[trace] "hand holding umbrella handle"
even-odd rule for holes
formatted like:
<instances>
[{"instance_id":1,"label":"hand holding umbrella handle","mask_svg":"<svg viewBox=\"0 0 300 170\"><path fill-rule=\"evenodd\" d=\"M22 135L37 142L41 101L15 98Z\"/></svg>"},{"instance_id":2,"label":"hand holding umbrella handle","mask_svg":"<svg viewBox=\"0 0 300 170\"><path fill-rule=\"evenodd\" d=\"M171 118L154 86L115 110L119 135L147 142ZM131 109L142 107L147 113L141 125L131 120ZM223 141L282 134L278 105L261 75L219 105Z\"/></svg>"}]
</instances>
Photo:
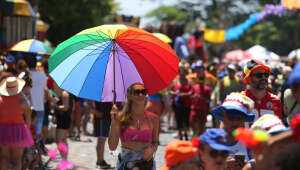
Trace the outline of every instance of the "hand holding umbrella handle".
<instances>
[{"instance_id":1,"label":"hand holding umbrella handle","mask_svg":"<svg viewBox=\"0 0 300 170\"><path fill-rule=\"evenodd\" d=\"M110 115L111 113L111 118L112 122L117 123L115 122L119 122L118 113L118 108L116 104L114 103L111 110Z\"/></svg>"}]
</instances>

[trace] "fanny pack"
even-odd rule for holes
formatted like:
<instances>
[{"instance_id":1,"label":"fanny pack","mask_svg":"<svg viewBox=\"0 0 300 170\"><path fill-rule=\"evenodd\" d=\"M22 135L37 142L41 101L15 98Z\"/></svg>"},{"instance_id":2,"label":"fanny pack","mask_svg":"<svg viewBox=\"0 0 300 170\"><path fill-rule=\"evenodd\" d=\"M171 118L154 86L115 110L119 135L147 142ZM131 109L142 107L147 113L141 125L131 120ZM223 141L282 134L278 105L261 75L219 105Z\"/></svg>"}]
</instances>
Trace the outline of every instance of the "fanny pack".
<instances>
[{"instance_id":1,"label":"fanny pack","mask_svg":"<svg viewBox=\"0 0 300 170\"><path fill-rule=\"evenodd\" d=\"M137 168L143 170L152 170L153 166L153 159L148 161L144 160L139 160L126 162L124 166L123 170L132 170L133 168Z\"/></svg>"}]
</instances>

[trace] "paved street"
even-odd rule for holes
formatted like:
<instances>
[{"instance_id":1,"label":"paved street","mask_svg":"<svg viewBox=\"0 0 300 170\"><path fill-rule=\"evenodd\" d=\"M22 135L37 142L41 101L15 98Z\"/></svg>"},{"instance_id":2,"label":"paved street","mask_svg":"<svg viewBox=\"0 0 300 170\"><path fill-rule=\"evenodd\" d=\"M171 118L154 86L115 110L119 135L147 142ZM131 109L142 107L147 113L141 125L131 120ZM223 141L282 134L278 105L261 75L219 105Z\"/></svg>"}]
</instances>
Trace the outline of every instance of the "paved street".
<instances>
[{"instance_id":1,"label":"paved street","mask_svg":"<svg viewBox=\"0 0 300 170\"><path fill-rule=\"evenodd\" d=\"M71 140L69 140L69 160L75 163L76 166L79 167L86 169L97 169L96 166L96 149L95 151L96 143L96 139L95 137L87 136L82 136L80 142ZM157 169L165 164L164 155L164 149L167 144L168 143L173 140L172 133L175 133L175 131L168 131L160 134L160 144L156 153L155 159L156 161ZM108 146L106 142L105 160L110 164L114 166L116 163L117 154L120 150L120 146L115 153L113 153L108 150ZM49 162L49 168L51 169L55 169L57 164L59 163L59 161ZM56 145L54 143L46 145L48 149L55 149ZM89 122L88 127L89 131L92 132L92 124L90 123ZM165 131L166 129L166 124L162 122L162 127Z\"/></svg>"}]
</instances>

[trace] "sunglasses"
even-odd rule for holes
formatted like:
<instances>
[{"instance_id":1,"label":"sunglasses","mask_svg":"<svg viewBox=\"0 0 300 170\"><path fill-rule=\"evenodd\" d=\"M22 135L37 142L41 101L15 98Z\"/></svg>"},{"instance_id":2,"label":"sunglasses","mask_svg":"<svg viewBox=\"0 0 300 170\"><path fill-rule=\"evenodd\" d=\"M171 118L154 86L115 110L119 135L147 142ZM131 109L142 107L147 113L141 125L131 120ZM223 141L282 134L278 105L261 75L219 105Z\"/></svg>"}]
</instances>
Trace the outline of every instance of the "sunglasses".
<instances>
[{"instance_id":1,"label":"sunglasses","mask_svg":"<svg viewBox=\"0 0 300 170\"><path fill-rule=\"evenodd\" d=\"M219 150L221 151L217 150L211 150L209 153L209 155L213 158L218 158L216 157L221 156L223 158L227 158L229 154L229 152L224 150Z\"/></svg>"},{"instance_id":2,"label":"sunglasses","mask_svg":"<svg viewBox=\"0 0 300 170\"><path fill-rule=\"evenodd\" d=\"M251 75L253 76L260 79L261 78L264 76L266 78L270 77L269 76L269 73L267 72L262 72L258 73Z\"/></svg>"},{"instance_id":3,"label":"sunglasses","mask_svg":"<svg viewBox=\"0 0 300 170\"><path fill-rule=\"evenodd\" d=\"M137 89L132 91L134 92L132 94L137 96L141 94L146 95L147 93L147 89Z\"/></svg>"}]
</instances>

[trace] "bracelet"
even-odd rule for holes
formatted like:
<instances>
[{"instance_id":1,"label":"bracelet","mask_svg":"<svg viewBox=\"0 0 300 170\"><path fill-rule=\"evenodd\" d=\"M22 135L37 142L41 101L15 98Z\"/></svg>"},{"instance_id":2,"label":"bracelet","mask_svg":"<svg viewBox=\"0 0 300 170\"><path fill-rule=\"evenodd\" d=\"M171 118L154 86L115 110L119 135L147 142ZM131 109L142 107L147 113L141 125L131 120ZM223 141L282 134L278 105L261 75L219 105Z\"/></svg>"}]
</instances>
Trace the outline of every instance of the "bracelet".
<instances>
[{"instance_id":1,"label":"bracelet","mask_svg":"<svg viewBox=\"0 0 300 170\"><path fill-rule=\"evenodd\" d=\"M156 150L157 150L158 144L158 142L152 142L152 143L151 147L155 149Z\"/></svg>"}]
</instances>

